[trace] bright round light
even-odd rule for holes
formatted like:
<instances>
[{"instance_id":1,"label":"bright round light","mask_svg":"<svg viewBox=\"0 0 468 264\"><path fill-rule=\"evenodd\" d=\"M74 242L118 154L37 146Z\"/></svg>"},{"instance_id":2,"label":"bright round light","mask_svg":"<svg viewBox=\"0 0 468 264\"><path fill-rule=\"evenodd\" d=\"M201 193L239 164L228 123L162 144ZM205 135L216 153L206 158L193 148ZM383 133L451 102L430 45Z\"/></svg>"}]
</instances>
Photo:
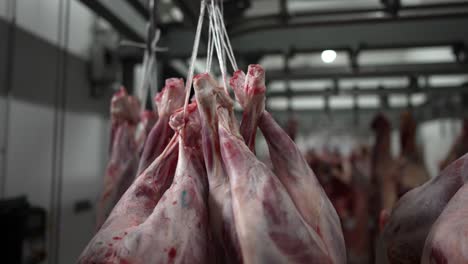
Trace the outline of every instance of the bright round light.
<instances>
[{"instance_id":1,"label":"bright round light","mask_svg":"<svg viewBox=\"0 0 468 264\"><path fill-rule=\"evenodd\" d=\"M321 58L324 63L331 63L336 59L337 55L337 53L333 50L324 50L321 54Z\"/></svg>"}]
</instances>

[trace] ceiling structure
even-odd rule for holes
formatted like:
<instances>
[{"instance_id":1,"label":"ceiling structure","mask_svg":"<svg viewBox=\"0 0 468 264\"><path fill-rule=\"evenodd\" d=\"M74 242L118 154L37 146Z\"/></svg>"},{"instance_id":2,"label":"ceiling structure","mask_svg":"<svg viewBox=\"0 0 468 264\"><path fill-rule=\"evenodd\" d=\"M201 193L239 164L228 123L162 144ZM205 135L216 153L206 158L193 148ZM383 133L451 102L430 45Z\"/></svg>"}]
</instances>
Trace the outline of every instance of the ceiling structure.
<instances>
[{"instance_id":1,"label":"ceiling structure","mask_svg":"<svg viewBox=\"0 0 468 264\"><path fill-rule=\"evenodd\" d=\"M339 111L345 109L375 109L383 107L396 109L429 105L440 105L432 100L466 93L468 88L468 27L461 25L468 25L468 1L459 0L244 0L224 0L225 17L232 44L240 67L244 68L251 63L261 63L267 70L267 79L270 91L268 105L274 111L305 111L321 113L328 108ZM199 1L187 0L156 0L158 4L158 26L163 30L161 46L169 47L169 51L160 55L169 65L186 65L191 53L195 24L198 18ZM107 18L126 38L142 41L146 37L141 25L149 18L144 11L149 8L145 0L112 0L114 10L108 7ZM336 59L331 63L325 63L320 56L323 50L336 50ZM110 0L81 0L94 9L92 5L109 5ZM206 30L199 51L201 62L206 54ZM130 16L124 9L124 3L136 11Z\"/></svg>"}]
</instances>

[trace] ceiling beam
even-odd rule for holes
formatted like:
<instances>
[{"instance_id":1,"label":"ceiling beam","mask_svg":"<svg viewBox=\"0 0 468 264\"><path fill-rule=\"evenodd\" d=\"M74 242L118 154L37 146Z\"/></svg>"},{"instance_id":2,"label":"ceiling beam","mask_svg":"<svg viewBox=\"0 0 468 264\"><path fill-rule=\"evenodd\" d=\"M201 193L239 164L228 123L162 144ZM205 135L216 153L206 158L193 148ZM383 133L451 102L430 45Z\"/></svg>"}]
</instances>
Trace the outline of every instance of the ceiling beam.
<instances>
[{"instance_id":1,"label":"ceiling beam","mask_svg":"<svg viewBox=\"0 0 468 264\"><path fill-rule=\"evenodd\" d=\"M143 0L126 0L128 4L134 8L139 14L147 20L151 17L149 15L149 10L147 1Z\"/></svg>"},{"instance_id":2,"label":"ceiling beam","mask_svg":"<svg viewBox=\"0 0 468 264\"><path fill-rule=\"evenodd\" d=\"M468 15L462 18L458 17L435 20L430 19L414 21L394 21L386 23L370 24L352 24L316 27L286 28L277 28L270 30L249 33L231 37L231 42L237 56L242 56L248 54L265 54L282 53L290 49L316 51L325 49L342 48L342 49L376 47L390 46L389 48L397 47L431 45L441 43L468 43L468 27L459 27L468 24ZM164 25L162 44L171 48L165 55L169 58L189 58L193 43L194 29L178 24Z\"/></svg>"},{"instance_id":3,"label":"ceiling beam","mask_svg":"<svg viewBox=\"0 0 468 264\"><path fill-rule=\"evenodd\" d=\"M418 93L431 94L441 95L446 94L468 93L468 85L463 85L459 86L448 86L426 87L422 88L396 87L381 87L370 89L359 89L357 86L357 89L339 89L335 90L331 89L313 90L307 90L307 88L301 89L296 89L289 93L285 91L277 92L269 92L267 96L268 98L281 97L294 97L315 96L319 97L326 96L335 96L342 95L346 96L361 95L406 95Z\"/></svg>"},{"instance_id":4,"label":"ceiling beam","mask_svg":"<svg viewBox=\"0 0 468 264\"><path fill-rule=\"evenodd\" d=\"M458 17L466 17L468 14L468 3L453 3L425 5L402 6L397 13L389 13L385 8L367 9L360 9L345 11L317 11L297 13L289 16L286 20L283 14L277 14L261 16L250 18L243 17L232 23L228 30L232 36L244 34L258 31L275 30L281 28L327 26L357 24L378 23L434 19L442 19Z\"/></svg>"},{"instance_id":5,"label":"ceiling beam","mask_svg":"<svg viewBox=\"0 0 468 264\"><path fill-rule=\"evenodd\" d=\"M422 75L449 74L464 74L468 73L468 64L448 63L434 63L422 64L402 64L380 65L361 65L358 70L354 70L349 67L338 67L306 68L296 69L288 73L287 73L282 70L266 70L266 76L268 81L284 80L288 79L293 80L328 79L343 78L379 77L393 77L413 75L418 76Z\"/></svg>"},{"instance_id":6,"label":"ceiling beam","mask_svg":"<svg viewBox=\"0 0 468 264\"><path fill-rule=\"evenodd\" d=\"M127 38L137 41L144 41L146 37L146 19L129 4L127 0L79 0L99 16L106 20L121 34Z\"/></svg>"}]
</instances>

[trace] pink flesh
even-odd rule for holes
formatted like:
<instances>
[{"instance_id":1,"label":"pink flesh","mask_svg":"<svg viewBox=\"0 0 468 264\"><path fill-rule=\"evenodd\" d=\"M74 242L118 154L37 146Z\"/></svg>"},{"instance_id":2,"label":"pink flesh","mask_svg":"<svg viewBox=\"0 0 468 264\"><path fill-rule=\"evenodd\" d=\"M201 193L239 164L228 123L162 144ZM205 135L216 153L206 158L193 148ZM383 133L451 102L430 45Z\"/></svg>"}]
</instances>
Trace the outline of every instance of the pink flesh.
<instances>
[{"instance_id":1,"label":"pink flesh","mask_svg":"<svg viewBox=\"0 0 468 264\"><path fill-rule=\"evenodd\" d=\"M363 259L369 259L369 251L372 250L370 246L368 234L369 213L368 198L369 200L368 193L370 192L369 188L360 184L356 184L351 188L353 188L351 198L352 199L353 209L351 213L354 221L354 226L350 229L344 227L344 234L349 262L354 263L352 258Z\"/></svg>"},{"instance_id":2,"label":"pink flesh","mask_svg":"<svg viewBox=\"0 0 468 264\"><path fill-rule=\"evenodd\" d=\"M139 104L135 99L127 95L126 91L123 88L116 93L112 99L111 106L112 124L111 137L110 158L108 162L104 178L104 183L103 192L97 205L97 228L99 229L116 204L135 178L135 174L137 169L139 149L138 137L136 135L137 125L136 127L137 117L134 116L139 112Z\"/></svg>"},{"instance_id":3,"label":"pink flesh","mask_svg":"<svg viewBox=\"0 0 468 264\"><path fill-rule=\"evenodd\" d=\"M309 230L283 186L271 171L255 157L235 131L229 131L227 124L220 124L219 129L222 158L230 179L235 223L242 252L244 263L332 263L319 236Z\"/></svg>"},{"instance_id":4,"label":"pink flesh","mask_svg":"<svg viewBox=\"0 0 468 264\"><path fill-rule=\"evenodd\" d=\"M326 195L313 172L297 147L282 128L276 123L270 114L264 112L259 122L259 126L267 141L271 158L276 175L286 188L296 207L310 227L314 230L321 230L321 238L326 245L326 249L334 263L346 263L346 251L340 221L336 212L333 206Z\"/></svg>"},{"instance_id":5,"label":"pink flesh","mask_svg":"<svg viewBox=\"0 0 468 264\"><path fill-rule=\"evenodd\" d=\"M438 177L434 178L425 184L410 191L403 196L394 207L382 234L383 244L383 249L391 263L420 263L423 247L431 227L454 194L458 191L468 178L468 156L467 154L446 168Z\"/></svg>"},{"instance_id":6,"label":"pink flesh","mask_svg":"<svg viewBox=\"0 0 468 264\"><path fill-rule=\"evenodd\" d=\"M137 175L140 175L161 153L167 145L174 134L174 131L170 128L169 123L169 116L162 116L158 120L151 130L146 139L142 154L140 158Z\"/></svg>"},{"instance_id":7,"label":"pink flesh","mask_svg":"<svg viewBox=\"0 0 468 264\"><path fill-rule=\"evenodd\" d=\"M194 142L193 138L198 136L193 131L184 135L190 141L189 145L179 137L179 158L173 184L166 192L149 218L124 239L122 246L118 252L119 258L133 264L158 263L208 263L208 211L206 206L207 202L206 172L203 163L199 142Z\"/></svg>"},{"instance_id":8,"label":"pink flesh","mask_svg":"<svg viewBox=\"0 0 468 264\"><path fill-rule=\"evenodd\" d=\"M466 206L468 203L468 185L465 184L462 188L460 188L447 205L437 220L432 227L425 244L421 263L426 264L437 264L460 263L468 263L468 225L466 220L468 216L468 207Z\"/></svg>"},{"instance_id":9,"label":"pink flesh","mask_svg":"<svg viewBox=\"0 0 468 264\"><path fill-rule=\"evenodd\" d=\"M134 127L130 128L126 125L122 125L117 130L113 150L109 161L107 165L102 196L99 201L97 209L97 229L99 229L111 212L113 208L134 180L138 161L138 152L137 147L134 141Z\"/></svg>"},{"instance_id":10,"label":"pink flesh","mask_svg":"<svg viewBox=\"0 0 468 264\"><path fill-rule=\"evenodd\" d=\"M243 108L245 107L246 100L245 95L246 97L246 93L244 90L246 77L244 72L241 70L236 70L238 71L234 72L233 76L230 80L230 85L232 88L238 101Z\"/></svg>"},{"instance_id":11,"label":"pink flesh","mask_svg":"<svg viewBox=\"0 0 468 264\"><path fill-rule=\"evenodd\" d=\"M155 100L158 110L159 117L165 116L169 116L182 106L184 102L185 88L183 79L170 78L165 81L165 86L161 92L156 95Z\"/></svg>"},{"instance_id":12,"label":"pink flesh","mask_svg":"<svg viewBox=\"0 0 468 264\"><path fill-rule=\"evenodd\" d=\"M421 185L425 182L429 180L429 175L425 167L423 157L417 148L416 139L416 133L417 125L410 112L403 112L401 118L400 132L401 152L399 163L400 163L399 187L399 196L402 193Z\"/></svg>"},{"instance_id":13,"label":"pink flesh","mask_svg":"<svg viewBox=\"0 0 468 264\"><path fill-rule=\"evenodd\" d=\"M147 136L151 130L153 126L154 126L158 119L158 117L155 111L150 110L146 110L142 112L141 117L141 122L143 129L145 135Z\"/></svg>"},{"instance_id":14,"label":"pink flesh","mask_svg":"<svg viewBox=\"0 0 468 264\"><path fill-rule=\"evenodd\" d=\"M78 263L114 263L112 262L107 262L121 244L121 239L116 239L130 233L134 228L142 223L153 211L160 198L170 185L173 177L176 166L178 153L176 140L172 144L168 145L166 152L155 160L133 183L128 189L114 208L102 227L90 242L83 252Z\"/></svg>"},{"instance_id":15,"label":"pink flesh","mask_svg":"<svg viewBox=\"0 0 468 264\"><path fill-rule=\"evenodd\" d=\"M157 120L157 116L155 112L153 111L148 110L144 110L141 114L141 119L136 129L136 136L135 134L137 147L138 149L139 157L141 157L142 152L149 133L156 122ZM136 172L136 176L138 175Z\"/></svg>"},{"instance_id":16,"label":"pink flesh","mask_svg":"<svg viewBox=\"0 0 468 264\"><path fill-rule=\"evenodd\" d=\"M182 79L171 78L166 80L166 84L163 90L157 95L155 99L158 109L159 118L149 133L140 159L137 175L144 171L162 152L169 142L174 133L174 132L169 125L169 118L175 111L183 105L184 89L184 83Z\"/></svg>"},{"instance_id":17,"label":"pink flesh","mask_svg":"<svg viewBox=\"0 0 468 264\"><path fill-rule=\"evenodd\" d=\"M179 150L177 151L177 140L172 141L165 152L138 178L116 207L102 229L93 239L83 253L78 263L130 263L135 264L142 263L207 263L207 225L208 216L206 208L206 193L205 172L202 161L197 133L200 131L199 126L188 125L187 134L183 133L183 137L179 137ZM173 183L158 203L162 193L155 183L161 182L151 176L153 171L168 174L163 166L174 168L179 153L179 159Z\"/></svg>"},{"instance_id":18,"label":"pink flesh","mask_svg":"<svg viewBox=\"0 0 468 264\"><path fill-rule=\"evenodd\" d=\"M248 71L247 77L245 77L247 81L242 91L244 100L244 109L243 116L240 128L240 132L250 150L255 153L255 143L256 133L258 125L258 121L262 114L265 108L265 96L266 88L264 82L263 83L265 72L259 65L250 65ZM235 76L232 78L241 78L243 73L236 72L239 77ZM240 93L239 90L236 94ZM230 82L234 84L234 81Z\"/></svg>"},{"instance_id":19,"label":"pink flesh","mask_svg":"<svg viewBox=\"0 0 468 264\"><path fill-rule=\"evenodd\" d=\"M127 94L126 90L122 87L119 91L114 94L111 101L111 116L113 120L124 121L130 122L136 124L140 119L140 102L135 98Z\"/></svg>"},{"instance_id":20,"label":"pink flesh","mask_svg":"<svg viewBox=\"0 0 468 264\"><path fill-rule=\"evenodd\" d=\"M209 198L210 218L215 238L215 244L219 244L223 246L224 256L218 256L217 262L234 263L241 263L241 258L240 247L238 244L235 229L231 198L231 192L228 178L222 163L219 143L218 126L217 103L215 89L216 82L207 74L199 74L194 79L195 94L199 107L200 114L202 121L202 145L205 163L207 169L209 188Z\"/></svg>"},{"instance_id":21,"label":"pink flesh","mask_svg":"<svg viewBox=\"0 0 468 264\"><path fill-rule=\"evenodd\" d=\"M312 231L311 232L319 234L321 239L326 246L326 254L330 254L334 263L346 263L346 254L343 235L341 229L341 225L337 214L333 206L327 197L308 164L295 144L269 114L264 112L265 104L264 106L266 88L265 85L265 74L260 65L250 65L248 71L246 86L243 88L245 101L244 102L245 107L241 126L241 133L249 148L253 150L255 146L255 139L257 126L258 124L267 141L275 173L278 178L285 187L296 207Z\"/></svg>"},{"instance_id":22,"label":"pink flesh","mask_svg":"<svg viewBox=\"0 0 468 264\"><path fill-rule=\"evenodd\" d=\"M398 188L399 164L392 156L390 147L391 141L391 129L389 120L384 115L380 114L373 120L373 128L375 131L375 143L372 154L373 159L372 162L372 176L379 191L378 197L375 197L377 201L373 209L377 212L384 210L391 211L398 198Z\"/></svg>"}]
</instances>

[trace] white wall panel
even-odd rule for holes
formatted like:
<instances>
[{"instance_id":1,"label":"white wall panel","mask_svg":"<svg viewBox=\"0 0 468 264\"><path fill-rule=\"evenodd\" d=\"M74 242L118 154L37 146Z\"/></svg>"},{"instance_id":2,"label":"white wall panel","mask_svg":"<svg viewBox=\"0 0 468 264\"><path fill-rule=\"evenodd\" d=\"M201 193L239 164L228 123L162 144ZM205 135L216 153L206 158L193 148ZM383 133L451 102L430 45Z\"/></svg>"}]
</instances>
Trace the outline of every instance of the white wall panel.
<instances>
[{"instance_id":1,"label":"white wall panel","mask_svg":"<svg viewBox=\"0 0 468 264\"><path fill-rule=\"evenodd\" d=\"M68 50L75 55L87 59L89 58L89 48L92 43L92 27L94 16L92 12L80 2L75 0L70 1L70 26L68 30L69 37Z\"/></svg>"},{"instance_id":2,"label":"white wall panel","mask_svg":"<svg viewBox=\"0 0 468 264\"><path fill-rule=\"evenodd\" d=\"M445 158L449 151L454 141L461 131L461 122L458 120L452 120L447 119L443 120L435 120L426 122L420 126L421 144L424 149L425 159L429 172L432 177L438 175L439 170L438 166L439 162Z\"/></svg>"},{"instance_id":3,"label":"white wall panel","mask_svg":"<svg viewBox=\"0 0 468 264\"><path fill-rule=\"evenodd\" d=\"M7 5L9 0L0 0L0 19L5 19L7 16Z\"/></svg>"},{"instance_id":4,"label":"white wall panel","mask_svg":"<svg viewBox=\"0 0 468 264\"><path fill-rule=\"evenodd\" d=\"M27 195L29 200L32 204L40 206L47 209L50 205L50 196L52 172L52 158L54 111L50 107L12 99L11 104L7 162L6 197L22 195Z\"/></svg>"},{"instance_id":5,"label":"white wall panel","mask_svg":"<svg viewBox=\"0 0 468 264\"><path fill-rule=\"evenodd\" d=\"M17 24L24 29L31 33L56 45L58 44L59 14L59 4L60 0L16 0L17 2L16 12L17 20Z\"/></svg>"},{"instance_id":6,"label":"white wall panel","mask_svg":"<svg viewBox=\"0 0 468 264\"><path fill-rule=\"evenodd\" d=\"M104 173L105 159L107 153L108 129L108 121L98 115L91 113L72 113L70 112L66 114L66 121L63 158L62 214L62 221L60 242L61 246L60 259L59 263L68 263L77 259L79 255L91 238L95 230L95 214L94 210L86 211L78 213L74 211L74 204L78 201L88 200L94 205L100 191Z\"/></svg>"}]
</instances>

